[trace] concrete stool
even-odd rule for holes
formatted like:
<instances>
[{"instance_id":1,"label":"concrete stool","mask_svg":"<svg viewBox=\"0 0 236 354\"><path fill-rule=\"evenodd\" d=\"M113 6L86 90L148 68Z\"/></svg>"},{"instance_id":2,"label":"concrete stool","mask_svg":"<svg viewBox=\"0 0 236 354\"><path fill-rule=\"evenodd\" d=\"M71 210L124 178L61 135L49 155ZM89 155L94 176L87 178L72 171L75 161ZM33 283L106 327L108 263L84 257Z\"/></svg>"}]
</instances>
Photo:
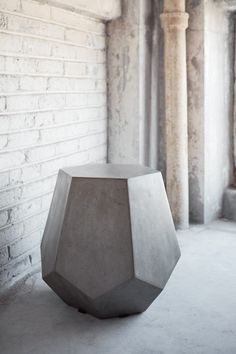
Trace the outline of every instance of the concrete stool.
<instances>
[{"instance_id":1,"label":"concrete stool","mask_svg":"<svg viewBox=\"0 0 236 354\"><path fill-rule=\"evenodd\" d=\"M155 170L138 165L125 165L97 164L65 168L59 171L58 177L41 246L43 279L67 304L100 318L106 318L139 313L145 311L160 293L167 282L180 256L180 252L162 178L161 173Z\"/></svg>"}]
</instances>

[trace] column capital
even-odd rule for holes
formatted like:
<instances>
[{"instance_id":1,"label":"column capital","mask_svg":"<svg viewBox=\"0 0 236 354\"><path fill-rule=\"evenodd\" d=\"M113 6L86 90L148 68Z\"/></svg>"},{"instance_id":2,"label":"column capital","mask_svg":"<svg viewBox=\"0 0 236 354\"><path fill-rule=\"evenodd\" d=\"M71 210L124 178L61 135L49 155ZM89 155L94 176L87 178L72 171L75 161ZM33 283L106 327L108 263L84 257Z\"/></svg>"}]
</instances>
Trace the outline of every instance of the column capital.
<instances>
[{"instance_id":1,"label":"column capital","mask_svg":"<svg viewBox=\"0 0 236 354\"><path fill-rule=\"evenodd\" d=\"M167 12L169 13L164 13L160 15L161 20L161 24L162 28L166 31L170 31L177 30L181 31L186 30L188 26L188 22L189 16L187 13L183 12Z\"/></svg>"}]
</instances>

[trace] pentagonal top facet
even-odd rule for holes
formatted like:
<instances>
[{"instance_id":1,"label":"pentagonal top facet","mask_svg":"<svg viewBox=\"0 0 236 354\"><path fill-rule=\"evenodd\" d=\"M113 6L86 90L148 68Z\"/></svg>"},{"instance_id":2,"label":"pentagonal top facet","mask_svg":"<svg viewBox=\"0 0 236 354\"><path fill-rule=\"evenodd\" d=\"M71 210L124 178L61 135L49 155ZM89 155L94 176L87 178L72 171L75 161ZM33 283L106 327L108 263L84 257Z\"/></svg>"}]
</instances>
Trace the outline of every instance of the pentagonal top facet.
<instances>
[{"instance_id":1,"label":"pentagonal top facet","mask_svg":"<svg viewBox=\"0 0 236 354\"><path fill-rule=\"evenodd\" d=\"M72 177L95 178L100 178L107 179L105 178L124 179L128 179L134 177L155 173L157 173L157 171L153 169L144 166L138 165L132 165L110 164L88 164L83 166L75 166L64 168L63 171L68 174Z\"/></svg>"}]
</instances>

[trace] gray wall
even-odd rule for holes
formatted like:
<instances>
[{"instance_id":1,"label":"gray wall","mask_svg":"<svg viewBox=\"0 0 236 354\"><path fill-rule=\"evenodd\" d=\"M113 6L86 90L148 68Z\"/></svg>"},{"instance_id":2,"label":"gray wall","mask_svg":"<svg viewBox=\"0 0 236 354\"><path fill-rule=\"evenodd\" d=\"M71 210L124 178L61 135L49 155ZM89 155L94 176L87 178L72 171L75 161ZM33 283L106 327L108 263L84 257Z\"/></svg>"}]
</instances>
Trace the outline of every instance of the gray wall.
<instances>
[{"instance_id":1,"label":"gray wall","mask_svg":"<svg viewBox=\"0 0 236 354\"><path fill-rule=\"evenodd\" d=\"M164 110L163 67L163 39L160 27L159 15L162 7L162 1L156 0L130 0L123 1L122 18L111 22L108 26L108 51L107 55L109 84L108 91L109 133L108 150L108 161L115 163L141 163L164 170L164 153L160 153L164 147L163 139L158 139L158 135L163 137Z\"/></svg>"},{"instance_id":2,"label":"gray wall","mask_svg":"<svg viewBox=\"0 0 236 354\"><path fill-rule=\"evenodd\" d=\"M190 16L187 34L188 113L189 127L189 175L190 215L191 221L203 223L207 223L221 215L223 192L232 181L233 150L232 141L233 123L233 44L234 30L232 24L232 15L228 12L223 1L204 0L187 0L187 11ZM123 0L123 17L110 23L108 27L108 68L109 86L108 91L109 123L108 162L134 163L139 162L154 167L162 171L165 178L165 148L164 133L165 129L164 106L163 32L160 26L159 16L162 11L162 1L154 0Z\"/></svg>"},{"instance_id":3,"label":"gray wall","mask_svg":"<svg viewBox=\"0 0 236 354\"><path fill-rule=\"evenodd\" d=\"M186 10L189 14L189 26L187 30L187 74L188 80L187 84L188 88L188 122L189 144L189 196L190 218L197 222L202 222L204 219L204 147L205 149L204 140L204 29L204 5L203 1L197 1L193 0L187 2L187 8Z\"/></svg>"},{"instance_id":4,"label":"gray wall","mask_svg":"<svg viewBox=\"0 0 236 354\"><path fill-rule=\"evenodd\" d=\"M205 2L192 0L188 2L187 10L190 15L190 21L187 33L188 92L189 141L189 171L190 193L190 216L192 221L208 223L221 215L223 194L226 187L231 183L232 175L232 150L233 94L233 40L234 36L232 16L223 5L223 3L210 0Z\"/></svg>"},{"instance_id":5,"label":"gray wall","mask_svg":"<svg viewBox=\"0 0 236 354\"><path fill-rule=\"evenodd\" d=\"M233 164L232 155L233 150L232 145L233 101L233 59L234 53L233 49L234 45L234 37L232 16L223 9L222 6L218 5L213 1L207 1L205 7L205 102L204 106L205 112L205 188L206 192L205 209L205 221L208 222L221 215L223 193L225 189L232 181L232 168Z\"/></svg>"}]
</instances>

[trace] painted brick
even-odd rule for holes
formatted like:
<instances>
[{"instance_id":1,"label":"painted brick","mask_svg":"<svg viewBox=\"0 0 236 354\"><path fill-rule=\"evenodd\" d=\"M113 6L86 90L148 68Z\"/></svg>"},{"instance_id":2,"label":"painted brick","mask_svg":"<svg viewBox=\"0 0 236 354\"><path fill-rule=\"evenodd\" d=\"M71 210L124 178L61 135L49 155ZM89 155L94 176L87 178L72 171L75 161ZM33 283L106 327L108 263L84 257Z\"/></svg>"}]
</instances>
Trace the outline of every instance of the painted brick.
<instances>
[{"instance_id":1,"label":"painted brick","mask_svg":"<svg viewBox=\"0 0 236 354\"><path fill-rule=\"evenodd\" d=\"M10 179L9 172L4 172L6 173L0 173L0 189L4 188L8 186L10 182Z\"/></svg>"},{"instance_id":2,"label":"painted brick","mask_svg":"<svg viewBox=\"0 0 236 354\"><path fill-rule=\"evenodd\" d=\"M24 163L26 158L24 152L18 151L13 151L15 152L7 153L0 153L0 164L1 168L4 168L4 170L12 167L18 166Z\"/></svg>"},{"instance_id":3,"label":"painted brick","mask_svg":"<svg viewBox=\"0 0 236 354\"><path fill-rule=\"evenodd\" d=\"M58 39L63 40L64 38L64 33L65 31L63 27L48 23L36 20L18 16L14 15L7 15L8 30L11 31L22 33L24 33L28 35L33 35L42 36L51 39Z\"/></svg>"},{"instance_id":4,"label":"painted brick","mask_svg":"<svg viewBox=\"0 0 236 354\"><path fill-rule=\"evenodd\" d=\"M40 147L36 147L29 149L26 153L26 158L28 163L36 162L41 160L45 160L50 158L54 156L55 154L55 146L53 145L47 145L45 146Z\"/></svg>"},{"instance_id":5,"label":"painted brick","mask_svg":"<svg viewBox=\"0 0 236 354\"><path fill-rule=\"evenodd\" d=\"M9 34L4 33L0 33L0 47L2 52L14 52L12 53L21 52L22 50L22 45L23 43L22 38L17 36L15 37Z\"/></svg>"},{"instance_id":6,"label":"painted brick","mask_svg":"<svg viewBox=\"0 0 236 354\"><path fill-rule=\"evenodd\" d=\"M106 69L104 65L102 64L95 64L97 65L91 64L86 64L86 75L91 76L98 79L105 79L106 77Z\"/></svg>"},{"instance_id":7,"label":"painted brick","mask_svg":"<svg viewBox=\"0 0 236 354\"><path fill-rule=\"evenodd\" d=\"M42 95L38 96L38 101L39 109L54 108L60 108L62 109L65 105L65 95L63 94L54 94L50 95L48 94L44 94L46 95Z\"/></svg>"},{"instance_id":8,"label":"painted brick","mask_svg":"<svg viewBox=\"0 0 236 354\"><path fill-rule=\"evenodd\" d=\"M51 15L51 7L44 3L36 2L38 1L26 0L21 0L21 9L22 13L28 15L32 16L36 16L40 18L46 19L50 19Z\"/></svg>"},{"instance_id":9,"label":"painted brick","mask_svg":"<svg viewBox=\"0 0 236 354\"><path fill-rule=\"evenodd\" d=\"M8 213L5 209L4 211L0 211L0 227L5 226L7 224L8 218Z\"/></svg>"},{"instance_id":10,"label":"painted brick","mask_svg":"<svg viewBox=\"0 0 236 354\"><path fill-rule=\"evenodd\" d=\"M25 76L20 78L19 83L20 89L24 91L45 91L47 88L47 78L41 77L33 77Z\"/></svg>"},{"instance_id":11,"label":"painted brick","mask_svg":"<svg viewBox=\"0 0 236 354\"><path fill-rule=\"evenodd\" d=\"M39 197L32 200L27 201L21 204L16 205L10 209L10 219L9 223L14 223L20 219L30 216L41 210L41 197L40 199Z\"/></svg>"},{"instance_id":12,"label":"painted brick","mask_svg":"<svg viewBox=\"0 0 236 354\"><path fill-rule=\"evenodd\" d=\"M65 141L66 142L56 144L56 155L59 155L64 153L65 151L73 153L78 151L79 145L79 140L76 136L75 140Z\"/></svg>"},{"instance_id":13,"label":"painted brick","mask_svg":"<svg viewBox=\"0 0 236 354\"><path fill-rule=\"evenodd\" d=\"M50 6L44 2L29 0L0 0L1 21L0 46L2 55L0 55L0 91L6 95L0 96L0 261L0 285L11 284L25 274L30 273L40 262L39 244L45 224L58 171L61 167L98 161L106 162L106 78L105 25L101 22L75 13ZM16 12L11 14L5 13L5 10ZM6 29L13 33L5 33ZM18 16L19 13L28 16Z\"/></svg>"},{"instance_id":14,"label":"painted brick","mask_svg":"<svg viewBox=\"0 0 236 354\"><path fill-rule=\"evenodd\" d=\"M105 94L99 93L92 93L88 94L88 105L92 105L99 106L106 105L106 94L104 93Z\"/></svg>"},{"instance_id":15,"label":"painted brick","mask_svg":"<svg viewBox=\"0 0 236 354\"><path fill-rule=\"evenodd\" d=\"M7 75L7 76L2 75L0 78L0 92L13 92L18 90L19 85L19 81L17 77L12 77Z\"/></svg>"},{"instance_id":16,"label":"painted brick","mask_svg":"<svg viewBox=\"0 0 236 354\"><path fill-rule=\"evenodd\" d=\"M69 26L73 26L77 28L85 31L99 33L104 35L105 27L105 25L101 22L90 19L72 12L68 12L62 9L58 8L52 8L51 11L51 18L56 21L63 23Z\"/></svg>"},{"instance_id":17,"label":"painted brick","mask_svg":"<svg viewBox=\"0 0 236 354\"><path fill-rule=\"evenodd\" d=\"M37 127L43 127L49 125L53 125L55 123L54 118L54 113L50 112L40 112L42 113L38 113L34 114L35 120L34 124L36 128Z\"/></svg>"},{"instance_id":18,"label":"painted brick","mask_svg":"<svg viewBox=\"0 0 236 354\"><path fill-rule=\"evenodd\" d=\"M61 90L76 91L85 91L94 90L95 88L95 84L94 80L90 79L83 79L83 80L64 78L50 78L48 81L48 89L57 91Z\"/></svg>"},{"instance_id":19,"label":"painted brick","mask_svg":"<svg viewBox=\"0 0 236 354\"><path fill-rule=\"evenodd\" d=\"M93 33L80 32L80 31L72 29L66 29L65 36L65 40L82 46L99 49L104 49L105 47L105 40L103 36L99 36Z\"/></svg>"},{"instance_id":20,"label":"painted brick","mask_svg":"<svg viewBox=\"0 0 236 354\"><path fill-rule=\"evenodd\" d=\"M79 145L81 150L88 150L91 148L102 145L102 144L106 144L106 133L102 133L100 134L93 135L91 136L87 136L80 138Z\"/></svg>"},{"instance_id":21,"label":"painted brick","mask_svg":"<svg viewBox=\"0 0 236 354\"><path fill-rule=\"evenodd\" d=\"M22 193L22 192L21 188L15 188L17 189L12 189L0 192L0 207L3 208L10 204L16 203L16 202L20 200Z\"/></svg>"},{"instance_id":22,"label":"painted brick","mask_svg":"<svg viewBox=\"0 0 236 354\"><path fill-rule=\"evenodd\" d=\"M0 112L1 112L5 111L6 107L6 98L5 97L1 97L0 95Z\"/></svg>"},{"instance_id":23,"label":"painted brick","mask_svg":"<svg viewBox=\"0 0 236 354\"><path fill-rule=\"evenodd\" d=\"M19 114L19 112L16 113L18 113L17 115L9 116L3 116L5 115L0 116L0 132L4 132L9 131L9 134L12 130L15 131L22 129L32 128L35 124L35 118L33 114Z\"/></svg>"},{"instance_id":24,"label":"painted brick","mask_svg":"<svg viewBox=\"0 0 236 354\"><path fill-rule=\"evenodd\" d=\"M9 259L8 254L8 248L6 247L4 247L0 249L0 267L8 263Z\"/></svg>"},{"instance_id":25,"label":"painted brick","mask_svg":"<svg viewBox=\"0 0 236 354\"><path fill-rule=\"evenodd\" d=\"M0 71L4 71L5 69L5 57L1 56L0 56Z\"/></svg>"},{"instance_id":26,"label":"painted brick","mask_svg":"<svg viewBox=\"0 0 236 354\"><path fill-rule=\"evenodd\" d=\"M8 138L7 145L6 143L5 148L13 148L25 146L29 146L37 143L39 139L39 131L25 131L27 132L23 132L11 134L7 136ZM0 138L1 140L1 135Z\"/></svg>"},{"instance_id":27,"label":"painted brick","mask_svg":"<svg viewBox=\"0 0 236 354\"><path fill-rule=\"evenodd\" d=\"M41 175L41 166L38 164L31 166L27 166L21 169L21 174L19 178L17 180L23 183L27 182L33 179L39 178ZM12 171L10 174L11 181L12 179L13 173L16 171Z\"/></svg>"},{"instance_id":28,"label":"painted brick","mask_svg":"<svg viewBox=\"0 0 236 354\"><path fill-rule=\"evenodd\" d=\"M6 99L7 105L7 109L6 109L8 112L15 111L34 110L38 108L39 105L38 100L38 96L36 95L32 96L28 96L24 95L26 96L8 96Z\"/></svg>"},{"instance_id":29,"label":"painted brick","mask_svg":"<svg viewBox=\"0 0 236 354\"><path fill-rule=\"evenodd\" d=\"M39 231L33 232L30 236L20 239L15 242L8 247L10 247L10 251L11 259L13 259L19 256L23 253L27 252L27 250L30 250L39 244L42 235L42 231L41 230Z\"/></svg>"},{"instance_id":30,"label":"painted brick","mask_svg":"<svg viewBox=\"0 0 236 354\"><path fill-rule=\"evenodd\" d=\"M51 194L49 194L45 196L42 197L42 209L45 209L49 207L51 203L53 194L52 192ZM41 219L40 219L42 223L45 223L46 222L46 218L45 216L44 221L41 215ZM47 214L46 215L47 217Z\"/></svg>"},{"instance_id":31,"label":"painted brick","mask_svg":"<svg viewBox=\"0 0 236 354\"><path fill-rule=\"evenodd\" d=\"M8 143L8 135L0 135L0 149L2 149L6 147L7 147Z\"/></svg>"},{"instance_id":32,"label":"painted brick","mask_svg":"<svg viewBox=\"0 0 236 354\"><path fill-rule=\"evenodd\" d=\"M106 61L106 51L104 50L102 51L97 51L96 61L99 63L105 63Z\"/></svg>"},{"instance_id":33,"label":"painted brick","mask_svg":"<svg viewBox=\"0 0 236 354\"><path fill-rule=\"evenodd\" d=\"M38 214L34 215L29 218L28 218L22 223L23 227L23 230L22 234L29 235L32 231L36 229L43 228L45 225L48 213L48 211L45 211ZM41 208L44 210L46 209L46 202L44 205L43 202L45 197L42 197L41 205L45 208ZM47 207L50 205L48 202ZM45 200L49 201L48 199Z\"/></svg>"},{"instance_id":34,"label":"painted brick","mask_svg":"<svg viewBox=\"0 0 236 354\"><path fill-rule=\"evenodd\" d=\"M2 9L10 11L20 11L21 5L21 0L10 0L12 1L6 0L1 0L0 7L0 9Z\"/></svg>"},{"instance_id":35,"label":"painted brick","mask_svg":"<svg viewBox=\"0 0 236 354\"><path fill-rule=\"evenodd\" d=\"M20 37L20 38L22 42L22 53L27 54L25 55L44 56L49 56L51 55L52 45L53 45L50 41L46 41L42 39L33 38L27 37Z\"/></svg>"},{"instance_id":36,"label":"painted brick","mask_svg":"<svg viewBox=\"0 0 236 354\"><path fill-rule=\"evenodd\" d=\"M66 106L69 107L75 107L86 106L88 102L88 95L86 94L69 94L67 95L66 96Z\"/></svg>"},{"instance_id":37,"label":"painted brick","mask_svg":"<svg viewBox=\"0 0 236 354\"><path fill-rule=\"evenodd\" d=\"M73 62L65 62L65 75L85 76L87 74L86 69L86 65L85 63Z\"/></svg>"},{"instance_id":38,"label":"painted brick","mask_svg":"<svg viewBox=\"0 0 236 354\"><path fill-rule=\"evenodd\" d=\"M62 61L42 59L29 58L15 57L6 57L4 64L5 70L8 72L16 73L33 74L46 74L51 75L55 74L60 75L58 74L63 74L63 63Z\"/></svg>"}]
</instances>

